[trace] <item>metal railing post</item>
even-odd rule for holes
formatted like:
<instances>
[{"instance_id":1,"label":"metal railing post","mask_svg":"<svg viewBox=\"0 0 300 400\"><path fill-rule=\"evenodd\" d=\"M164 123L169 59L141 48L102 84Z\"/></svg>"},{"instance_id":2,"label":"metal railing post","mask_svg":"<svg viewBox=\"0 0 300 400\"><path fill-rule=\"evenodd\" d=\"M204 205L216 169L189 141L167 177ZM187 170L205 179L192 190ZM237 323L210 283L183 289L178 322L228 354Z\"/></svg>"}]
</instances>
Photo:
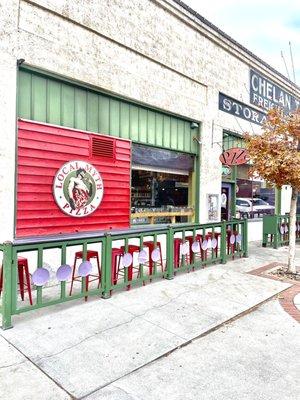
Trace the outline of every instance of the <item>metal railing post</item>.
<instances>
[{"instance_id":1,"label":"metal railing post","mask_svg":"<svg viewBox=\"0 0 300 400\"><path fill-rule=\"evenodd\" d=\"M105 239L103 242L103 250L105 253L104 259L105 261L104 266L102 270L104 274L103 280L104 284L102 298L106 299L111 297L111 272L112 250L112 238L110 233L106 233L105 235Z\"/></svg>"},{"instance_id":2,"label":"metal railing post","mask_svg":"<svg viewBox=\"0 0 300 400\"><path fill-rule=\"evenodd\" d=\"M248 256L248 220L246 219L244 219L243 224L243 251L243 257L247 258Z\"/></svg>"},{"instance_id":3,"label":"metal railing post","mask_svg":"<svg viewBox=\"0 0 300 400\"><path fill-rule=\"evenodd\" d=\"M167 272L166 279L170 280L174 278L174 231L171 225L168 227L167 236L167 253L166 268Z\"/></svg>"},{"instance_id":4,"label":"metal railing post","mask_svg":"<svg viewBox=\"0 0 300 400\"><path fill-rule=\"evenodd\" d=\"M276 217L276 227L274 232L273 243L273 247L274 249L278 249L278 245L279 239L278 241L279 237L278 238L279 234L279 223L280 219L277 215Z\"/></svg>"},{"instance_id":5,"label":"metal railing post","mask_svg":"<svg viewBox=\"0 0 300 400\"><path fill-rule=\"evenodd\" d=\"M227 238L226 225L226 221L222 221L221 230L221 243L220 248L221 260L221 264L225 264L227 261L226 251L227 243Z\"/></svg>"},{"instance_id":6,"label":"metal railing post","mask_svg":"<svg viewBox=\"0 0 300 400\"><path fill-rule=\"evenodd\" d=\"M2 330L8 329L12 327L12 317L11 319L12 313L12 266L13 262L12 257L12 242L4 242L3 247L3 285L2 289L3 293L2 308Z\"/></svg>"}]
</instances>

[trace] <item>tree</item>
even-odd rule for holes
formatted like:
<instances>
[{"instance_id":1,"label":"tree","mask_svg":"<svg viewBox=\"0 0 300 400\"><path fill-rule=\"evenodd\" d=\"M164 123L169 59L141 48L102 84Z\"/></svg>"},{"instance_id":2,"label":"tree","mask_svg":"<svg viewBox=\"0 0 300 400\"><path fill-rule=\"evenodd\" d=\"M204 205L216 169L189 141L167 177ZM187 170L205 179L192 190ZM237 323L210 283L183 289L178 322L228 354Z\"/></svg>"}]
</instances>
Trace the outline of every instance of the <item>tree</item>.
<instances>
[{"instance_id":1,"label":"tree","mask_svg":"<svg viewBox=\"0 0 300 400\"><path fill-rule=\"evenodd\" d=\"M276 108L269 110L266 121L262 127L262 135L255 135L245 134L246 144L250 158L253 164L250 170L252 176L257 174L263 179L279 188L285 185L290 185L292 189L290 213L290 226L289 245L288 268L289 272L296 273L295 258L295 248L296 236L295 232L297 201L297 196L300 191L300 112L298 110L292 114L285 114L282 109Z\"/></svg>"}]
</instances>

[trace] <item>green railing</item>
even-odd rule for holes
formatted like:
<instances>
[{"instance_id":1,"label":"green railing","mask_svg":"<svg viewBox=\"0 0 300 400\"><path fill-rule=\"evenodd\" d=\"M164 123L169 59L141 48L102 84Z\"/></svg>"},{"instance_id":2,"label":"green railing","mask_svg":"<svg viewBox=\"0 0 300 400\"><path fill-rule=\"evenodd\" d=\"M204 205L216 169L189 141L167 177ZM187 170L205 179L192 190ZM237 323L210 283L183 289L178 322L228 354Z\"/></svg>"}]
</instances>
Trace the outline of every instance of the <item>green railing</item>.
<instances>
[{"instance_id":1,"label":"green railing","mask_svg":"<svg viewBox=\"0 0 300 400\"><path fill-rule=\"evenodd\" d=\"M135 228L125 231L116 231L73 238L39 238L13 242L6 242L0 247L3 257L2 267L3 277L1 298L2 328L6 329L12 326L12 316L28 311L94 295L108 298L118 290L129 289L133 286L145 284L159 278L172 279L177 273L195 270L214 263L223 263L238 256L247 256L247 220L234 221L205 224L182 224L139 228ZM84 267L95 265L96 259L98 255L101 267L101 274L89 270L84 271ZM75 273L76 280L72 281L70 274L67 276L57 275L62 266L69 273L75 269ZM23 276L24 259L30 273L30 287L26 287L26 274ZM50 278L44 282L34 277L50 270ZM74 269L75 255L79 258Z\"/></svg>"},{"instance_id":2,"label":"green railing","mask_svg":"<svg viewBox=\"0 0 300 400\"><path fill-rule=\"evenodd\" d=\"M281 246L289 245L289 233L291 228L290 225L290 219L289 215L265 215L263 218L263 239L262 246L264 247L271 246L276 249ZM300 215L296 215L296 224L294 228L296 232L296 241L300 241Z\"/></svg>"}]
</instances>

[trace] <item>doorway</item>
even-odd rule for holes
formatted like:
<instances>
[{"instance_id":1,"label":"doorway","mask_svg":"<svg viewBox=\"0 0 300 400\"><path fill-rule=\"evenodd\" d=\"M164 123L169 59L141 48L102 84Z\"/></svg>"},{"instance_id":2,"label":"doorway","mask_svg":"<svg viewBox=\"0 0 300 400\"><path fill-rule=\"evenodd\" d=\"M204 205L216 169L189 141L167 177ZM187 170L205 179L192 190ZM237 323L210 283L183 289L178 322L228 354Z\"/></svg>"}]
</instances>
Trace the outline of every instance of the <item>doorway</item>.
<instances>
[{"instance_id":1,"label":"doorway","mask_svg":"<svg viewBox=\"0 0 300 400\"><path fill-rule=\"evenodd\" d=\"M231 210L232 192L232 188L231 184L225 183L222 182L221 193L221 220L230 220L231 218Z\"/></svg>"}]
</instances>

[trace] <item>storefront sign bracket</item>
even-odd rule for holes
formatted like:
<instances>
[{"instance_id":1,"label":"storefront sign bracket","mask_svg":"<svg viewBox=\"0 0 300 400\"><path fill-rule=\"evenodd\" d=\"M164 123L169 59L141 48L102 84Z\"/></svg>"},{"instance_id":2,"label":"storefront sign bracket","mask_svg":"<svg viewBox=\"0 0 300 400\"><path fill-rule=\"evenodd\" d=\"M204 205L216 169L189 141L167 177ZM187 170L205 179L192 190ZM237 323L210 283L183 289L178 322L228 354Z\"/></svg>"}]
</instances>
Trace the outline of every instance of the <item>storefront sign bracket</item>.
<instances>
[{"instance_id":1,"label":"storefront sign bracket","mask_svg":"<svg viewBox=\"0 0 300 400\"><path fill-rule=\"evenodd\" d=\"M214 141L214 129L215 123L214 125L214 120L212 120L212 124L211 139L211 145L212 149L215 144L216 144L223 150L221 151L225 150L223 148L223 140L221 141Z\"/></svg>"}]
</instances>

